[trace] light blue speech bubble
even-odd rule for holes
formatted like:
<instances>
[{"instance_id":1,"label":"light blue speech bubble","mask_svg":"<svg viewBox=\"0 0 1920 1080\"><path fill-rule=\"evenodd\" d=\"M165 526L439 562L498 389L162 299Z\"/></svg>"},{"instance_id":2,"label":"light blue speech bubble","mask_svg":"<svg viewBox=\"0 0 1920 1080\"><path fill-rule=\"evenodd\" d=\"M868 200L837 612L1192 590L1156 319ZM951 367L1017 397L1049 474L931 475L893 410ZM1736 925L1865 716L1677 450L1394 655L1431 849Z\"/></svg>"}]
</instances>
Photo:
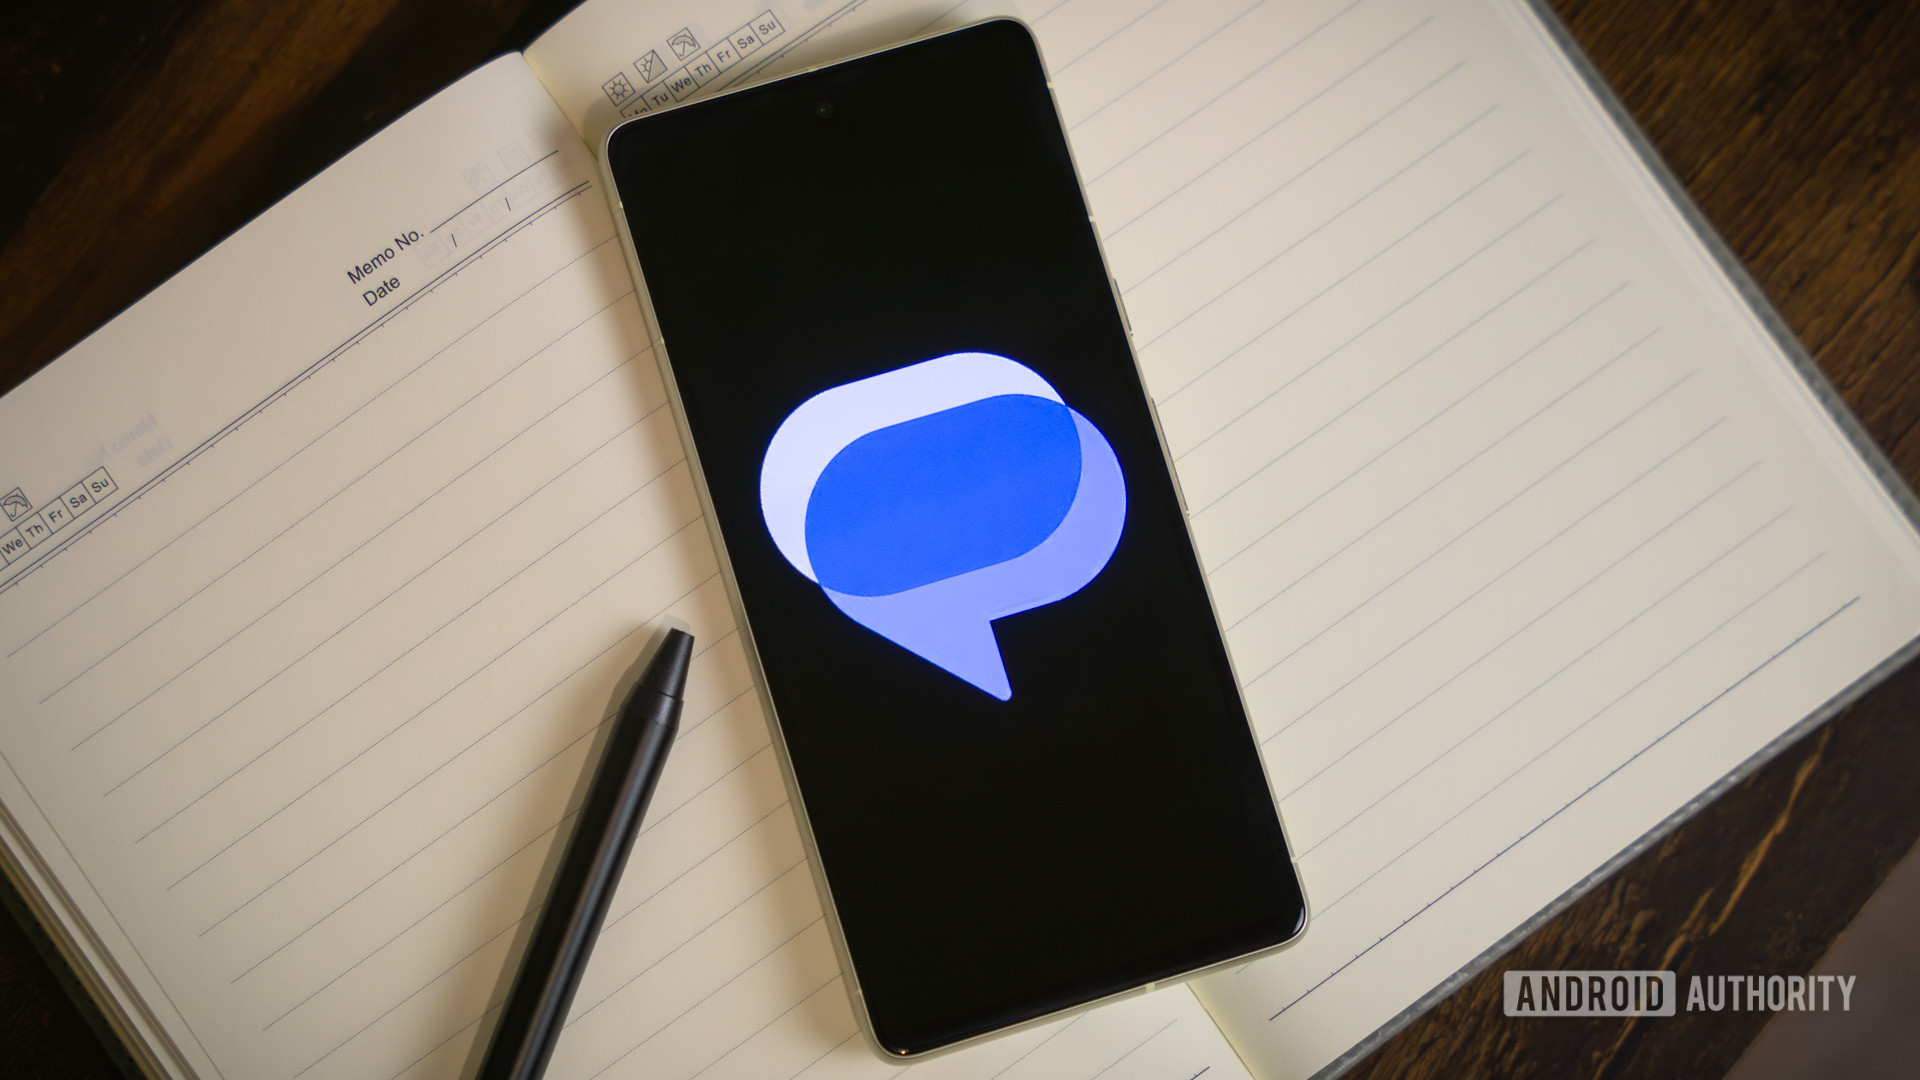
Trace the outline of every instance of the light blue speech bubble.
<instances>
[{"instance_id":1,"label":"light blue speech bubble","mask_svg":"<svg viewBox=\"0 0 1920 1080\"><path fill-rule=\"evenodd\" d=\"M1034 371L1003 356L973 352L943 356L824 391L801 404L777 429L763 460L760 493L764 522L781 554L853 620L1003 701L1012 691L991 622L1071 596L1100 573L1116 548L1126 514L1125 482L1106 438Z\"/></svg>"}]
</instances>

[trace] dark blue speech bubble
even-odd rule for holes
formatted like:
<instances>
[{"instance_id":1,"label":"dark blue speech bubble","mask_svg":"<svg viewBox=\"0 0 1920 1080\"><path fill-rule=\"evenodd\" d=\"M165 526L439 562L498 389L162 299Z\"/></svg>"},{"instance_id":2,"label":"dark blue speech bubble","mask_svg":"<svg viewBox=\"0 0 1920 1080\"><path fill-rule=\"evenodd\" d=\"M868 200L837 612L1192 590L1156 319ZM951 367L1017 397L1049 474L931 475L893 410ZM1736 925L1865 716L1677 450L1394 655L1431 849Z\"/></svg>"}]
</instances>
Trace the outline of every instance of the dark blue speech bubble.
<instances>
[{"instance_id":1,"label":"dark blue speech bubble","mask_svg":"<svg viewBox=\"0 0 1920 1080\"><path fill-rule=\"evenodd\" d=\"M1091 422L1068 406L1038 373L1002 356L959 352L823 391L794 410L776 431L761 466L761 508L771 539L794 568L819 584L827 598L854 621L1003 701L1012 690L991 622L1073 595L1099 574L1117 546L1126 514L1125 482L1112 448Z\"/></svg>"},{"instance_id":2,"label":"dark blue speech bubble","mask_svg":"<svg viewBox=\"0 0 1920 1080\"><path fill-rule=\"evenodd\" d=\"M813 489L806 516L806 545L821 586L851 596L888 595L1009 560L1032 550L1058 528L1079 489L1081 466L1079 440L1070 410L1062 403L1026 395L999 395L883 428L856 439L831 460Z\"/></svg>"}]
</instances>

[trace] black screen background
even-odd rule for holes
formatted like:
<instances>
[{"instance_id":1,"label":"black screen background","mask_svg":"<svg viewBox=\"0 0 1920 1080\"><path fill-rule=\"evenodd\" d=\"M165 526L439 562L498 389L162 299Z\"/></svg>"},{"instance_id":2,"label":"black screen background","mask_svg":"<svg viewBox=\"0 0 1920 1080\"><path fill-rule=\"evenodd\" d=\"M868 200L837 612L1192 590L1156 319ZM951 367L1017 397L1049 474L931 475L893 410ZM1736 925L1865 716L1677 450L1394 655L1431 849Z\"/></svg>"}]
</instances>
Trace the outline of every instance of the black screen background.
<instances>
[{"instance_id":1,"label":"black screen background","mask_svg":"<svg viewBox=\"0 0 1920 1080\"><path fill-rule=\"evenodd\" d=\"M999 21L643 119L615 132L607 152L682 401L875 1034L889 1050L914 1053L1287 940L1301 927L1305 909L1138 379L1038 58L1024 27ZM774 430L798 404L825 389L960 350L1001 353L1036 370L1111 441L1127 481L1127 524L1109 565L1075 596L995 622L1014 694L1004 704L850 620L779 554L758 512L758 470Z\"/></svg>"}]
</instances>

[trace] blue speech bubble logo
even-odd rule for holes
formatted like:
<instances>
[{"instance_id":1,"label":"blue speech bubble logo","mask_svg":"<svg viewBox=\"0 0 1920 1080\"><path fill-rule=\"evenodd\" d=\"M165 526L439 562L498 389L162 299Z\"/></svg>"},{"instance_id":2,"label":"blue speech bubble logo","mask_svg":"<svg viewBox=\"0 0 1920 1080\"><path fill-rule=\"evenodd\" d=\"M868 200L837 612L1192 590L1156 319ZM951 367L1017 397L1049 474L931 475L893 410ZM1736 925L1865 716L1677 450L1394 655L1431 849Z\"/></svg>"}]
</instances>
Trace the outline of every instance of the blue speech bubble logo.
<instances>
[{"instance_id":1,"label":"blue speech bubble logo","mask_svg":"<svg viewBox=\"0 0 1920 1080\"><path fill-rule=\"evenodd\" d=\"M760 494L764 520L780 553L853 620L1004 702L1012 696L992 621L1063 599L1082 589L1106 566L1118 542L1126 514L1125 483L1113 450L1103 435L1034 371L1003 356L972 352L946 355L824 391L801 404L777 429L762 463Z\"/></svg>"}]
</instances>

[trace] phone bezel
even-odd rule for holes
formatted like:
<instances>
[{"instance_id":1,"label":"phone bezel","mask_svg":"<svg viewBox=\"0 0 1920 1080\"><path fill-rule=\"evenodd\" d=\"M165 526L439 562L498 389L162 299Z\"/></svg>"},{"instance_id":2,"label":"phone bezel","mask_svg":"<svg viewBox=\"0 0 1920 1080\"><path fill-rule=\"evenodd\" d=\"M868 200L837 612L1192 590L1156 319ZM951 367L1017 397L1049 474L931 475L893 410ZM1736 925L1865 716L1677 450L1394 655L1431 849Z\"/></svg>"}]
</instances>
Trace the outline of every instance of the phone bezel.
<instances>
[{"instance_id":1,"label":"phone bezel","mask_svg":"<svg viewBox=\"0 0 1920 1080\"><path fill-rule=\"evenodd\" d=\"M611 127L600 141L598 165L646 329L683 448L758 697L768 720L771 739L836 956L858 1024L868 1048L883 1060L896 1063L924 1061L1176 983L1180 983L1282 951L1299 941L1310 925L1312 906L1299 866L1298 852L1279 807L1273 777L1263 754L1255 753L1289 855L1289 863L1301 900L1301 919L1293 935L1281 942L925 1050L908 1052L886 1046L876 1034L836 907L766 675L684 406L627 220L618 183L611 166L610 146L621 130L678 108L681 104L629 118ZM1153 399L1148 392L1128 317L1096 225L1093 230L1095 245L1115 309L1123 327L1136 390L1152 422L1164 470L1180 503L1182 524L1190 553L1199 563L1190 512ZM1010 16L998 16L929 32L840 59L694 99L707 102L804 76L826 68L855 64L906 47L997 22L1018 26L1048 72L1040 43L1025 20ZM1210 580L1202 572L1201 587L1233 681L1232 692L1258 745L1232 652L1226 640ZM1079 163L1061 125L1061 137L1081 200L1093 220ZM1055 119L1061 116L1050 74L1044 84Z\"/></svg>"}]
</instances>

